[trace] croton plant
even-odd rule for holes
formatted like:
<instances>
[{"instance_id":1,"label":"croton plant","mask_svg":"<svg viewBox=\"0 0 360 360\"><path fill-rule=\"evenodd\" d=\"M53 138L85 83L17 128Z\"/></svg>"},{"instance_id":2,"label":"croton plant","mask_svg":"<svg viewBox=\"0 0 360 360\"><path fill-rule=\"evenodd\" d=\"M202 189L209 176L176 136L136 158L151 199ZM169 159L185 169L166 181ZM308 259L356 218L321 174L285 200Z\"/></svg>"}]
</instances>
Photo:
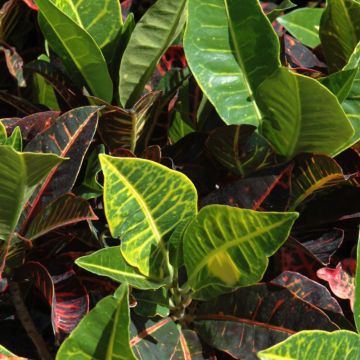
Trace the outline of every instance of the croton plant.
<instances>
[{"instance_id":1,"label":"croton plant","mask_svg":"<svg viewBox=\"0 0 360 360\"><path fill-rule=\"evenodd\" d=\"M217 0L1 0L0 13L0 359L110 360L155 359L167 360L236 359L360 360L360 261L359 237L360 199L360 0L297 1Z\"/></svg>"}]
</instances>

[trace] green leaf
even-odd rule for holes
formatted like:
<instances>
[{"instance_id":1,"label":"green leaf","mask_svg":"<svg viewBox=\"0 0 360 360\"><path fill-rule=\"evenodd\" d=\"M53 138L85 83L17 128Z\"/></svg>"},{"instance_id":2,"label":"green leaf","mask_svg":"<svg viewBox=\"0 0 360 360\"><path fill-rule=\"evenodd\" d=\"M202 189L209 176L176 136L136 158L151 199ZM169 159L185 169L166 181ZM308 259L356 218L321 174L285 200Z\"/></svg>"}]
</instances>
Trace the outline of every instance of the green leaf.
<instances>
[{"instance_id":1,"label":"green leaf","mask_svg":"<svg viewBox=\"0 0 360 360\"><path fill-rule=\"evenodd\" d=\"M206 299L206 296L213 297L237 287L251 285L261 279L267 267L269 257L274 254L287 239L291 228L298 215L297 213L258 212L221 205L210 205L201 209L198 215L185 230L184 239L184 257L186 269L188 276L188 284L195 293L192 297L198 299Z\"/></svg>"},{"instance_id":2,"label":"green leaf","mask_svg":"<svg viewBox=\"0 0 360 360\"><path fill-rule=\"evenodd\" d=\"M284 341L266 350L261 351L257 355L262 360L302 360L327 359L356 360L360 358L360 336L350 331L343 330L339 331L329 332L315 330L313 331L303 331L296 334Z\"/></svg>"},{"instance_id":3,"label":"green leaf","mask_svg":"<svg viewBox=\"0 0 360 360\"><path fill-rule=\"evenodd\" d=\"M195 331L187 329L180 329L180 337L178 345L176 351L172 360L201 360L210 359L203 353L204 351L203 347L202 342L199 336Z\"/></svg>"},{"instance_id":4,"label":"green leaf","mask_svg":"<svg viewBox=\"0 0 360 360\"><path fill-rule=\"evenodd\" d=\"M182 117L181 113L177 111L175 114L174 119L169 129L169 136L173 142L171 143L175 143L188 134L193 132L195 131Z\"/></svg>"},{"instance_id":5,"label":"green leaf","mask_svg":"<svg viewBox=\"0 0 360 360\"><path fill-rule=\"evenodd\" d=\"M154 281L140 273L137 269L128 264L122 255L119 246L115 246L99 250L89 255L78 258L75 262L78 266L98 275L106 276L120 283L126 282L131 286L135 288L144 290L157 289L167 284L167 282L158 282Z\"/></svg>"},{"instance_id":6,"label":"green leaf","mask_svg":"<svg viewBox=\"0 0 360 360\"><path fill-rule=\"evenodd\" d=\"M224 5L224 0L189 0L188 9L188 20L184 40L185 51L189 65L197 81L205 94L226 124L249 124L258 125L261 117L256 105L251 98L251 94L262 81L280 66L279 57L279 42L271 24L262 11L261 7L257 0L226 0Z\"/></svg>"},{"instance_id":7,"label":"green leaf","mask_svg":"<svg viewBox=\"0 0 360 360\"><path fill-rule=\"evenodd\" d=\"M168 256L163 238L168 234L184 219L195 215L197 211L197 195L195 187L185 175L167 168L157 163L142 159L132 158L117 158L104 155L100 155L100 160L104 176L104 191L105 213L112 236L121 239L121 251L127 262L131 265L136 267L145 275L160 280L165 276L164 271L168 266Z\"/></svg>"},{"instance_id":8,"label":"green leaf","mask_svg":"<svg viewBox=\"0 0 360 360\"><path fill-rule=\"evenodd\" d=\"M183 248L183 236L185 231L191 220L191 218L188 218L179 223L175 229L172 233L168 241L169 251L170 262L176 269L175 271L179 269L184 263Z\"/></svg>"},{"instance_id":9,"label":"green leaf","mask_svg":"<svg viewBox=\"0 0 360 360\"><path fill-rule=\"evenodd\" d=\"M132 34L127 47L124 52L120 66L119 85L120 101L123 106L127 108L133 106L143 92L145 85L150 78L157 64L164 53L181 31L185 20L184 13L186 0L158 0L144 15L137 24Z\"/></svg>"},{"instance_id":10,"label":"green leaf","mask_svg":"<svg viewBox=\"0 0 360 360\"><path fill-rule=\"evenodd\" d=\"M137 304L134 310L138 315L146 317L153 317L155 316L166 317L170 314L169 305L169 296L167 291L165 288L161 288L157 290L151 290L138 292L134 292L133 295L135 297Z\"/></svg>"},{"instance_id":11,"label":"green leaf","mask_svg":"<svg viewBox=\"0 0 360 360\"><path fill-rule=\"evenodd\" d=\"M120 3L118 0L100 0L94 1L72 0L51 0L61 11L67 15L93 38L98 46L104 54L105 58L109 61L113 54L116 45L115 41L122 29L123 24Z\"/></svg>"},{"instance_id":12,"label":"green leaf","mask_svg":"<svg viewBox=\"0 0 360 360\"><path fill-rule=\"evenodd\" d=\"M66 68L70 76L78 81L79 85L83 85L82 80L86 82L92 94L109 102L112 100L113 90L112 81L110 77L104 57L99 48L92 37L75 22L60 10L49 0L36 0L36 4L38 5L40 12L39 20L40 26L45 37L53 49L63 60Z\"/></svg>"},{"instance_id":13,"label":"green leaf","mask_svg":"<svg viewBox=\"0 0 360 360\"><path fill-rule=\"evenodd\" d=\"M277 17L277 21L287 29L291 34L305 45L314 48L320 44L319 31L320 24L320 20L324 10L320 8L303 8L292 11L281 17Z\"/></svg>"},{"instance_id":14,"label":"green leaf","mask_svg":"<svg viewBox=\"0 0 360 360\"><path fill-rule=\"evenodd\" d=\"M254 95L264 117L261 129L262 134L273 146L277 153L289 159L300 153L306 152L313 153L319 153L331 156L340 147L354 134L354 130L341 107L335 95L314 79L293 73L285 68L281 68L261 84Z\"/></svg>"},{"instance_id":15,"label":"green leaf","mask_svg":"<svg viewBox=\"0 0 360 360\"><path fill-rule=\"evenodd\" d=\"M359 234L357 248L356 268L355 281L355 288L354 311L354 318L356 327L359 334L360 334L360 231Z\"/></svg>"},{"instance_id":16,"label":"green leaf","mask_svg":"<svg viewBox=\"0 0 360 360\"><path fill-rule=\"evenodd\" d=\"M289 0L283 0L276 8L268 13L267 16L270 22L271 22L275 21L278 16L282 14L285 10L288 10L297 6L296 4Z\"/></svg>"},{"instance_id":17,"label":"green leaf","mask_svg":"<svg viewBox=\"0 0 360 360\"><path fill-rule=\"evenodd\" d=\"M31 221L25 235L26 238L30 240L34 240L43 235L60 227L86 220L98 220L98 219L88 202L84 199L71 194L65 194L55 200L39 211Z\"/></svg>"},{"instance_id":18,"label":"green leaf","mask_svg":"<svg viewBox=\"0 0 360 360\"><path fill-rule=\"evenodd\" d=\"M0 346L0 355L4 355L7 357L3 359L11 359L20 360L24 359L25 360L25 358L19 357L14 354L1 345Z\"/></svg>"},{"instance_id":19,"label":"green leaf","mask_svg":"<svg viewBox=\"0 0 360 360\"><path fill-rule=\"evenodd\" d=\"M79 324L66 340L62 344L56 356L56 360L66 360L70 359L83 360L110 360L114 359L127 360L137 360L130 346L130 316L129 303L128 299L129 295L128 285L124 282L117 290L114 296L109 296L99 301L95 307L83 318Z\"/></svg>"},{"instance_id":20,"label":"green leaf","mask_svg":"<svg viewBox=\"0 0 360 360\"><path fill-rule=\"evenodd\" d=\"M45 178L54 167L64 161L60 157L50 154L20 153L8 146L1 145L0 148L0 156L1 160L0 165L0 239L10 241L20 216L21 212L26 202L27 202L39 183Z\"/></svg>"},{"instance_id":21,"label":"green leaf","mask_svg":"<svg viewBox=\"0 0 360 360\"><path fill-rule=\"evenodd\" d=\"M247 175L268 165L273 165L273 152L266 140L255 131L256 127L249 125L230 125L215 129L210 135L206 143L206 146L210 153L221 165L230 170L235 174L242 176Z\"/></svg>"},{"instance_id":22,"label":"green leaf","mask_svg":"<svg viewBox=\"0 0 360 360\"><path fill-rule=\"evenodd\" d=\"M325 11L321 19L320 30L320 35L323 52L327 61L327 64L332 72L342 69L347 63L360 39L360 3L352 0L328 0Z\"/></svg>"}]
</instances>

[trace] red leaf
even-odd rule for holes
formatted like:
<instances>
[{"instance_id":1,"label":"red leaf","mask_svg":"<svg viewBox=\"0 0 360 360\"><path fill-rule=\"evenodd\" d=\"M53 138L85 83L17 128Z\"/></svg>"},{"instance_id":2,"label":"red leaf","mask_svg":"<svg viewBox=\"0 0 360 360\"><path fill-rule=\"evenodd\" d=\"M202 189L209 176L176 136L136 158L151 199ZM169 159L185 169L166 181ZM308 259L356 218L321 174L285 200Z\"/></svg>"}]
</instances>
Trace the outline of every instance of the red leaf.
<instances>
[{"instance_id":1,"label":"red leaf","mask_svg":"<svg viewBox=\"0 0 360 360\"><path fill-rule=\"evenodd\" d=\"M34 1L35 0L23 0L23 1L27 6L33 10L38 11L38 8Z\"/></svg>"}]
</instances>

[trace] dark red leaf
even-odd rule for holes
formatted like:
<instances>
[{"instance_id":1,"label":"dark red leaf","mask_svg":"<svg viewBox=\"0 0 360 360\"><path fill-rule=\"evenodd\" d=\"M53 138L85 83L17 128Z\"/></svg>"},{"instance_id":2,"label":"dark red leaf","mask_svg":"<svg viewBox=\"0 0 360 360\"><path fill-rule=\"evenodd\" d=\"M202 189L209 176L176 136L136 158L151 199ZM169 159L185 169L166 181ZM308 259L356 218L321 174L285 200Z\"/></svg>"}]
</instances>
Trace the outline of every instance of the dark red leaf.
<instances>
[{"instance_id":1,"label":"dark red leaf","mask_svg":"<svg viewBox=\"0 0 360 360\"><path fill-rule=\"evenodd\" d=\"M0 100L10 105L16 109L20 112L25 115L28 115L46 110L44 107L36 106L24 99L4 91L0 91Z\"/></svg>"}]
</instances>

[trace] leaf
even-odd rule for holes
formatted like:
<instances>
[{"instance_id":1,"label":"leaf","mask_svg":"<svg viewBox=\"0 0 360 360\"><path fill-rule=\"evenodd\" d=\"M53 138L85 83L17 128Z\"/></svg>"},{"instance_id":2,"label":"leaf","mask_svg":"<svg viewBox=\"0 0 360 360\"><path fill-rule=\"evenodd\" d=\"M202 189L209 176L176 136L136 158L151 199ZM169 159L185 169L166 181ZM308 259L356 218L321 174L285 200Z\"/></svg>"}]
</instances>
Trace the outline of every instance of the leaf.
<instances>
[{"instance_id":1,"label":"leaf","mask_svg":"<svg viewBox=\"0 0 360 360\"><path fill-rule=\"evenodd\" d=\"M151 92L144 96L135 104L133 108L129 110L125 110L121 108L107 104L102 111L102 115L99 124L99 128L100 134L104 142L109 148L111 152L115 152L121 148L125 148L135 152L136 145L140 137L144 132L149 121L152 120L151 116L154 104L159 100L160 92Z\"/></svg>"},{"instance_id":2,"label":"leaf","mask_svg":"<svg viewBox=\"0 0 360 360\"><path fill-rule=\"evenodd\" d=\"M322 191L335 186L346 183L350 176L345 176L340 166L335 160L323 155L305 155L296 159L296 164L293 171L292 178L292 184L290 208L294 210L317 192Z\"/></svg>"},{"instance_id":3,"label":"leaf","mask_svg":"<svg viewBox=\"0 0 360 360\"><path fill-rule=\"evenodd\" d=\"M51 308L51 320L54 334L59 338L65 334L69 334L77 325L81 319L88 312L89 304L89 300L87 292L78 279L74 271L62 268L53 263L47 267L38 262L30 261L18 267L15 271L15 278L21 281L26 280L32 280L35 286L45 299L48 304Z\"/></svg>"},{"instance_id":4,"label":"leaf","mask_svg":"<svg viewBox=\"0 0 360 360\"><path fill-rule=\"evenodd\" d=\"M117 158L104 155L100 155L100 160L104 176L104 192L105 212L111 233L114 238L121 238L121 251L124 257L129 264L138 268L140 272L155 279L161 280L164 276L164 270L168 265L168 257L165 247L164 238L181 220L196 215L197 196L195 187L186 176L151 161L133 158ZM151 183L145 180L151 178Z\"/></svg>"},{"instance_id":5,"label":"leaf","mask_svg":"<svg viewBox=\"0 0 360 360\"><path fill-rule=\"evenodd\" d=\"M17 82L17 86L20 87L25 87L27 86L23 71L23 59L18 53L15 48L11 47L5 48L0 46L0 50L2 48L3 51L5 56L6 64L11 75Z\"/></svg>"},{"instance_id":6,"label":"leaf","mask_svg":"<svg viewBox=\"0 0 360 360\"><path fill-rule=\"evenodd\" d=\"M283 16L277 18L277 21L287 29L293 36L299 40L305 45L314 48L320 44L319 31L320 24L320 20L324 10L320 8L303 8L292 11Z\"/></svg>"},{"instance_id":7,"label":"leaf","mask_svg":"<svg viewBox=\"0 0 360 360\"><path fill-rule=\"evenodd\" d=\"M170 311L169 308L169 296L165 288L159 288L161 289L136 292L133 293L134 298L135 297L137 304L134 309L137 314L144 317L152 317L156 316L165 317L169 316Z\"/></svg>"},{"instance_id":8,"label":"leaf","mask_svg":"<svg viewBox=\"0 0 360 360\"><path fill-rule=\"evenodd\" d=\"M183 236L185 231L191 220L190 218L184 220L177 225L175 229L172 233L168 241L169 253L169 258L171 265L175 267L176 271L184 265L183 246Z\"/></svg>"},{"instance_id":9,"label":"leaf","mask_svg":"<svg viewBox=\"0 0 360 360\"><path fill-rule=\"evenodd\" d=\"M22 153L17 152L8 146L0 145L0 157L2 160L0 163L0 240L10 241L20 216L22 210L25 204L31 196L37 186L51 171L54 167L61 163L63 159L51 154L44 154Z\"/></svg>"},{"instance_id":10,"label":"leaf","mask_svg":"<svg viewBox=\"0 0 360 360\"><path fill-rule=\"evenodd\" d=\"M341 70L347 63L360 39L360 5L358 2L351 0L328 0L324 13L321 19L320 30L320 35L323 51L328 65L331 72Z\"/></svg>"},{"instance_id":11,"label":"leaf","mask_svg":"<svg viewBox=\"0 0 360 360\"><path fill-rule=\"evenodd\" d=\"M136 25L123 55L120 67L120 78L119 85L120 101L123 106L127 108L132 107L141 95L147 82L150 78L160 58L180 32L184 23L184 13L186 2L185 0L158 0L144 15Z\"/></svg>"},{"instance_id":12,"label":"leaf","mask_svg":"<svg viewBox=\"0 0 360 360\"><path fill-rule=\"evenodd\" d=\"M129 345L130 335L129 331L130 317L128 295L129 291L128 286L125 282L119 287L114 296L108 296L98 302L94 309L91 310L87 316L85 316L78 326L62 344L56 356L56 360L66 360L75 356L80 360L99 360L108 359L137 360Z\"/></svg>"},{"instance_id":13,"label":"leaf","mask_svg":"<svg viewBox=\"0 0 360 360\"><path fill-rule=\"evenodd\" d=\"M344 260L341 262L339 262L335 269L329 268L322 268L317 271L317 276L321 279L327 281L332 292L338 297L342 299L349 299L352 311L354 307L355 287L354 271L355 266L351 260L350 265Z\"/></svg>"},{"instance_id":14,"label":"leaf","mask_svg":"<svg viewBox=\"0 0 360 360\"><path fill-rule=\"evenodd\" d=\"M293 166L289 165L279 169L275 169L265 173L252 176L243 179L232 181L200 199L200 207L212 204L221 204L241 208L263 211L284 211L288 209L291 185L291 177Z\"/></svg>"},{"instance_id":15,"label":"leaf","mask_svg":"<svg viewBox=\"0 0 360 360\"><path fill-rule=\"evenodd\" d=\"M172 143L175 143L188 134L194 132L194 129L185 121L183 119L180 113L181 112L176 112L174 118L174 119L169 129L169 136L171 139Z\"/></svg>"},{"instance_id":16,"label":"leaf","mask_svg":"<svg viewBox=\"0 0 360 360\"><path fill-rule=\"evenodd\" d=\"M262 360L311 360L315 358L328 359L335 359L340 358L343 360L357 360L360 356L360 336L350 331L343 330L330 333L322 331L316 330L314 331L304 331L294 335L285 341L266 350L261 351L257 355Z\"/></svg>"},{"instance_id":17,"label":"leaf","mask_svg":"<svg viewBox=\"0 0 360 360\"><path fill-rule=\"evenodd\" d=\"M255 96L258 105L264 117L261 127L261 133L273 146L277 153L289 159L302 152L319 153L327 155L333 155L339 147L353 135L354 131L352 127L335 96L323 86L314 79L293 73L282 67L262 83L256 91Z\"/></svg>"},{"instance_id":18,"label":"leaf","mask_svg":"<svg viewBox=\"0 0 360 360\"><path fill-rule=\"evenodd\" d=\"M209 345L224 352L229 356L236 359L254 359L254 353L284 340L298 331L304 330L317 329L332 331L339 329L321 310L295 296L287 289L277 285L260 283L253 286L240 289L233 293L224 295L210 301L205 302L200 305L194 319L195 329L203 341Z\"/></svg>"},{"instance_id":19,"label":"leaf","mask_svg":"<svg viewBox=\"0 0 360 360\"><path fill-rule=\"evenodd\" d=\"M144 290L157 289L162 286L166 285L166 281L162 282L156 282L140 273L137 269L128 264L122 255L119 246L115 246L99 250L89 255L78 258L75 262L78 266L98 275L110 277L112 279L120 283L126 282L131 286L135 288Z\"/></svg>"},{"instance_id":20,"label":"leaf","mask_svg":"<svg viewBox=\"0 0 360 360\"><path fill-rule=\"evenodd\" d=\"M258 1L250 0L235 1L231 0L226 0L224 5L224 0L189 0L188 9L188 20L184 38L184 46L187 59L191 70L204 93L213 105L224 122L229 125L234 124L244 124L259 125L261 115L254 101L250 97L260 83L280 66L279 57L279 43L270 23L262 11Z\"/></svg>"},{"instance_id":21,"label":"leaf","mask_svg":"<svg viewBox=\"0 0 360 360\"><path fill-rule=\"evenodd\" d=\"M75 0L52 0L56 7L68 16L92 37L98 46L102 51L105 57L109 61L112 57L116 43L115 42L122 29L123 24L120 3L118 0L98 0L94 2Z\"/></svg>"},{"instance_id":22,"label":"leaf","mask_svg":"<svg viewBox=\"0 0 360 360\"><path fill-rule=\"evenodd\" d=\"M360 242L358 238L357 250L356 267L355 280L355 284L354 305L354 318L357 331L360 333L360 281ZM360 231L359 233L359 239L360 237Z\"/></svg>"},{"instance_id":23,"label":"leaf","mask_svg":"<svg viewBox=\"0 0 360 360\"><path fill-rule=\"evenodd\" d=\"M294 272L290 271L284 271L274 279L270 281L272 284L276 284L287 288L292 293L298 297L319 308L324 310L328 310L334 312L342 314L342 310L338 302L331 295L328 289L324 286L319 283L314 281L299 273Z\"/></svg>"},{"instance_id":24,"label":"leaf","mask_svg":"<svg viewBox=\"0 0 360 360\"><path fill-rule=\"evenodd\" d=\"M34 210L44 206L57 197L71 190L80 170L83 159L94 135L97 123L99 107L91 106L74 109L64 114L57 119L52 126L42 133L40 133L26 146L25 150L35 152L52 153L64 157L69 157L66 166L60 166L53 170L37 190L35 195L31 198L22 217L21 234L23 232Z\"/></svg>"},{"instance_id":25,"label":"leaf","mask_svg":"<svg viewBox=\"0 0 360 360\"><path fill-rule=\"evenodd\" d=\"M288 10L293 8L296 7L296 4L289 0L283 0L278 6L267 14L267 16L270 22L271 22L275 21L278 16L282 14L285 10Z\"/></svg>"},{"instance_id":26,"label":"leaf","mask_svg":"<svg viewBox=\"0 0 360 360\"><path fill-rule=\"evenodd\" d=\"M222 165L237 175L246 176L255 171L274 163L272 162L273 151L265 140L259 134L255 132L256 127L249 125L228 125L214 130L210 135L206 143L207 148L212 156Z\"/></svg>"},{"instance_id":27,"label":"leaf","mask_svg":"<svg viewBox=\"0 0 360 360\"><path fill-rule=\"evenodd\" d=\"M4 102L15 108L17 110L23 114L28 115L39 112L43 110L40 106L36 106L31 103L23 98L14 95L10 93L4 91L0 91L0 101Z\"/></svg>"},{"instance_id":28,"label":"leaf","mask_svg":"<svg viewBox=\"0 0 360 360\"><path fill-rule=\"evenodd\" d=\"M2 358L4 360L26 360L26 358L20 357L17 356L5 348L4 346L0 345L0 355L4 355L4 357L0 357L0 359Z\"/></svg>"},{"instance_id":29,"label":"leaf","mask_svg":"<svg viewBox=\"0 0 360 360\"><path fill-rule=\"evenodd\" d=\"M54 50L63 60L69 76L75 77L79 85L83 85L82 78L86 82L92 94L109 102L112 100L113 88L111 79L107 67L106 62L99 48L93 38L75 22L60 10L49 0L37 0L37 4L40 12L39 23L43 33L50 45Z\"/></svg>"},{"instance_id":30,"label":"leaf","mask_svg":"<svg viewBox=\"0 0 360 360\"><path fill-rule=\"evenodd\" d=\"M154 318L156 319L143 318L136 316L132 316L131 331L131 338L130 343L134 352L138 359L153 359L166 360L171 359L176 350L179 340L180 335L176 323L169 318Z\"/></svg>"},{"instance_id":31,"label":"leaf","mask_svg":"<svg viewBox=\"0 0 360 360\"><path fill-rule=\"evenodd\" d=\"M39 211L31 221L25 235L26 238L30 240L34 240L43 235L60 227L76 223L80 221L89 220L99 220L86 200L85 200L72 194L65 194L55 200Z\"/></svg>"},{"instance_id":32,"label":"leaf","mask_svg":"<svg viewBox=\"0 0 360 360\"><path fill-rule=\"evenodd\" d=\"M184 233L184 257L185 265L188 276L188 284L194 292L191 296L196 299L206 299L231 290L238 287L251 285L261 279L268 265L268 257L274 254L286 240L293 224L298 216L298 213L281 213L271 212L263 213L250 210L234 208L221 205L210 205L201 209L196 218L190 222Z\"/></svg>"}]
</instances>

